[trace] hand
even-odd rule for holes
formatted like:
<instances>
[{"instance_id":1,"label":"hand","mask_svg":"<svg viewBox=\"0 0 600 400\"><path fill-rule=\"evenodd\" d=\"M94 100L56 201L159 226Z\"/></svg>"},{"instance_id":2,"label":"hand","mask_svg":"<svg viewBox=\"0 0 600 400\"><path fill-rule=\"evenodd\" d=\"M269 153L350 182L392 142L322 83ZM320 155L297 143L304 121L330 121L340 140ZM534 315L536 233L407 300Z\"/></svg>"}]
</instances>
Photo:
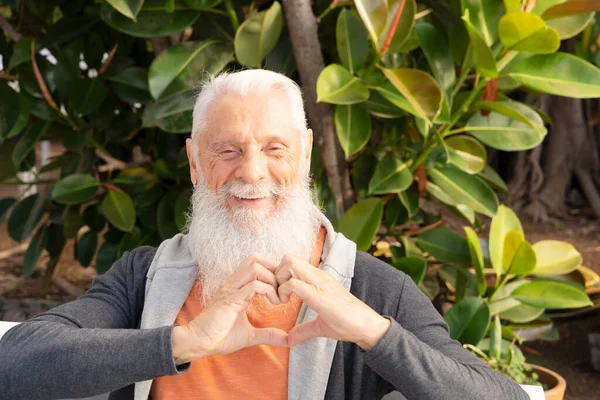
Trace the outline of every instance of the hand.
<instances>
[{"instance_id":1,"label":"hand","mask_svg":"<svg viewBox=\"0 0 600 400\"><path fill-rule=\"evenodd\" d=\"M257 254L253 254L244 260L231 276L226 279L216 293L208 306L192 321L185 327L175 327L173 333L173 354L178 364L202 357L214 355L225 355L250 346L261 344L280 346L287 346L287 332L274 328L256 328L250 324L245 311L251 299L258 295L265 295L273 305L281 304L277 291L278 286L274 273L276 267L275 263L262 257Z\"/></svg>"},{"instance_id":2,"label":"hand","mask_svg":"<svg viewBox=\"0 0 600 400\"><path fill-rule=\"evenodd\" d=\"M286 255L275 271L275 277L279 285L278 290L279 296L283 304L287 302L292 292L296 293L306 304L319 315L316 319L296 326L288 333L288 346L293 346L312 337L326 337L356 343L366 352L375 346L390 326L390 321L380 315L367 305L354 296L336 280L327 273L298 258Z\"/></svg>"}]
</instances>

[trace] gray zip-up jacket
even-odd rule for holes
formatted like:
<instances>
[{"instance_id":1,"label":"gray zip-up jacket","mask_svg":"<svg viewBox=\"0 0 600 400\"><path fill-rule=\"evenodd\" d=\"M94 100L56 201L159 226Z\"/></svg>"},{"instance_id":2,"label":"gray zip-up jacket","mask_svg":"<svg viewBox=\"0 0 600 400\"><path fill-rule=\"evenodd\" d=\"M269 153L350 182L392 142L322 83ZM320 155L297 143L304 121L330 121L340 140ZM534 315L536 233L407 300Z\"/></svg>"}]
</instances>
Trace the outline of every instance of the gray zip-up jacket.
<instances>
[{"instance_id":1,"label":"gray zip-up jacket","mask_svg":"<svg viewBox=\"0 0 600 400\"><path fill-rule=\"evenodd\" d=\"M0 399L54 399L82 397L111 392L110 400L147 399L152 380L161 376L185 373L191 364L175 366L172 355L171 336L174 320L192 285L196 274L196 266L189 252L186 235L177 235L156 249L146 246L127 253L105 274L96 278L91 289L77 300L55 308L11 329L0 341ZM447 326L428 298L420 291L408 276L366 253L345 251L354 248L324 220L328 233L320 266L348 288L352 294L392 321L390 328L374 348L364 353L356 344L324 338L311 339L291 349L289 371L289 399L340 399L359 400L378 399L395 389L410 400L467 399L528 400L528 396L515 382L491 370L449 337ZM315 318L314 312L303 305L297 323Z\"/></svg>"}]
</instances>

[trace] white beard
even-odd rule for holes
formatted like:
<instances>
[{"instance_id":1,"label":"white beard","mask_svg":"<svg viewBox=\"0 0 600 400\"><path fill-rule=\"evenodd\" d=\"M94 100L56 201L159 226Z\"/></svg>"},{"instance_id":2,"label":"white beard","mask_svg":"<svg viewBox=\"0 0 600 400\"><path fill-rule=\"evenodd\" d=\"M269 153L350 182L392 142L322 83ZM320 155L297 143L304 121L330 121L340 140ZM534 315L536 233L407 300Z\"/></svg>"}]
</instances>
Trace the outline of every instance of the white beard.
<instances>
[{"instance_id":1,"label":"white beard","mask_svg":"<svg viewBox=\"0 0 600 400\"><path fill-rule=\"evenodd\" d=\"M275 184L247 184L236 182L224 185L217 193L208 188L202 178L197 184L191 199L192 213L188 217L188 227L189 233L198 264L198 278L202 283L202 301L206 305L224 280L235 270L244 259L255 252L279 264L284 255L289 254L308 261L312 254L321 224L320 211L313 198L308 177L293 186L285 189ZM275 211L263 209L241 208L230 210L225 205L225 199L230 195L241 197L261 197L269 193L280 196L278 206Z\"/></svg>"}]
</instances>

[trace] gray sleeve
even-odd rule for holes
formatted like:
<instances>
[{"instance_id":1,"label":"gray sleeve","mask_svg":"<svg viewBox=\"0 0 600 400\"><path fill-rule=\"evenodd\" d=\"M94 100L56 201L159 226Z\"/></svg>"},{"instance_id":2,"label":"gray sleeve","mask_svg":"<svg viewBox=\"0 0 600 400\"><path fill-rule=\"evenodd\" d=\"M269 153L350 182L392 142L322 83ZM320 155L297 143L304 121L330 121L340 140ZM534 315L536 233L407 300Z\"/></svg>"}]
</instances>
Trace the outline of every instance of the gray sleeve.
<instances>
[{"instance_id":1,"label":"gray sleeve","mask_svg":"<svg viewBox=\"0 0 600 400\"><path fill-rule=\"evenodd\" d=\"M409 400L450 399L529 400L529 396L511 379L492 370L486 366L462 347L460 343L450 338L447 325L429 300L418 288L408 276L404 280L396 317L388 317L391 321L391 326L375 347L365 353L365 363L385 380L389 382Z\"/></svg>"},{"instance_id":2,"label":"gray sleeve","mask_svg":"<svg viewBox=\"0 0 600 400\"><path fill-rule=\"evenodd\" d=\"M171 339L173 325L152 329L136 330L143 306L145 278L154 250L146 247L127 253L111 267L107 273L96 278L91 289L78 299L41 314L9 330L0 341L0 399L57 399L89 396L108 392L136 382L185 372L189 367L189 363L176 367L173 361Z\"/></svg>"}]
</instances>

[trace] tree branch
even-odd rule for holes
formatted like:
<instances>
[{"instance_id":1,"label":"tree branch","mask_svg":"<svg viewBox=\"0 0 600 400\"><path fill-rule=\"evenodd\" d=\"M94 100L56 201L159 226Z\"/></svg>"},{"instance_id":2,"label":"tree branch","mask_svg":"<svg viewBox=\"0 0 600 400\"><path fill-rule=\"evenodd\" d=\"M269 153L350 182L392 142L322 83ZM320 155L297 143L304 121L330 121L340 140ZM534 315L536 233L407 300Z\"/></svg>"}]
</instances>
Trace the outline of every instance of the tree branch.
<instances>
[{"instance_id":1,"label":"tree branch","mask_svg":"<svg viewBox=\"0 0 600 400\"><path fill-rule=\"evenodd\" d=\"M341 214L350 207L354 199L354 195L350 183L349 173L343 152L337 138L332 113L332 107L325 103L317 103L316 84L318 76L324 68L324 63L317 32L317 20L313 13L310 0L283 0L282 2L296 62L306 103L307 115L311 126L314 132L315 140L320 149L329 184L335 197L337 208Z\"/></svg>"},{"instance_id":2,"label":"tree branch","mask_svg":"<svg viewBox=\"0 0 600 400\"><path fill-rule=\"evenodd\" d=\"M22 35L4 18L1 14L0 17L0 29L1 29L14 41L19 41L22 37Z\"/></svg>"}]
</instances>

